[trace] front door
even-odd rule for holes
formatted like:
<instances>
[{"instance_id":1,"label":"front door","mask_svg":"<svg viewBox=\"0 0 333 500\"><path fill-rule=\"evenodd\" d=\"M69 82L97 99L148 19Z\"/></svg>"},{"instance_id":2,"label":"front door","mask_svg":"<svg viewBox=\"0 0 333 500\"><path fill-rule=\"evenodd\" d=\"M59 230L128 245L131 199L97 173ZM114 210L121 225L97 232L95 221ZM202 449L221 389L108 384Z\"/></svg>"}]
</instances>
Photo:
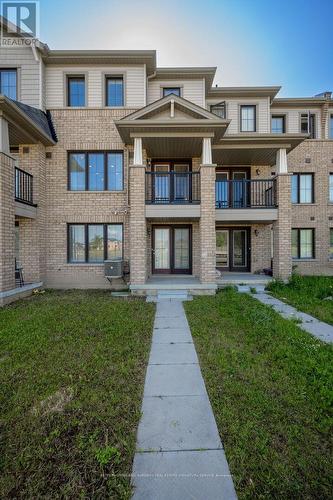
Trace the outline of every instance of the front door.
<instances>
[{"instance_id":1,"label":"front door","mask_svg":"<svg viewBox=\"0 0 333 500\"><path fill-rule=\"evenodd\" d=\"M177 225L173 226L153 226L152 265L153 273L159 273L190 274L191 272L191 226L184 226Z\"/></svg>"},{"instance_id":2,"label":"front door","mask_svg":"<svg viewBox=\"0 0 333 500\"><path fill-rule=\"evenodd\" d=\"M216 267L221 270L228 271L246 272L250 271L250 233L249 228L241 228L220 228L216 230Z\"/></svg>"}]
</instances>

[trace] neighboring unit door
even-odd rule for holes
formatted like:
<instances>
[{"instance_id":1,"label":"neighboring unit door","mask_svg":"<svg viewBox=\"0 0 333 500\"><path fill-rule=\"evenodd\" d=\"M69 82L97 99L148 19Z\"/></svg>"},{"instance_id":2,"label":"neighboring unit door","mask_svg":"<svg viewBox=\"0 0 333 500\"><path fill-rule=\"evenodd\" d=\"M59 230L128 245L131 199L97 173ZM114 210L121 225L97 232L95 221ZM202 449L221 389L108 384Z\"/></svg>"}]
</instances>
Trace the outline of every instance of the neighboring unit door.
<instances>
[{"instance_id":1,"label":"neighboring unit door","mask_svg":"<svg viewBox=\"0 0 333 500\"><path fill-rule=\"evenodd\" d=\"M158 273L191 274L191 226L154 226L153 229L152 267L153 273Z\"/></svg>"},{"instance_id":2,"label":"neighboring unit door","mask_svg":"<svg viewBox=\"0 0 333 500\"><path fill-rule=\"evenodd\" d=\"M216 230L216 267L225 271L242 271L246 272L250 271L250 232L248 228L225 228Z\"/></svg>"}]
</instances>

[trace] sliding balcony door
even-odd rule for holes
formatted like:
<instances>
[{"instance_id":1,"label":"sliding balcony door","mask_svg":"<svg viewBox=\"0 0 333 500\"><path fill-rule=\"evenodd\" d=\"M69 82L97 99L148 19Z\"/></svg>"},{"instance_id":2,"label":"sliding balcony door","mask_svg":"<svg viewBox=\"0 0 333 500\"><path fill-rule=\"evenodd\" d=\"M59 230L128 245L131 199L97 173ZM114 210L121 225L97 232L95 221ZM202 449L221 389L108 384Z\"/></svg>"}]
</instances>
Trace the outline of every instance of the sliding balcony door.
<instances>
[{"instance_id":1,"label":"sliding balcony door","mask_svg":"<svg viewBox=\"0 0 333 500\"><path fill-rule=\"evenodd\" d=\"M250 229L246 227L235 228L218 228L216 231L216 267L222 271L242 272L246 272L250 271Z\"/></svg>"}]
</instances>

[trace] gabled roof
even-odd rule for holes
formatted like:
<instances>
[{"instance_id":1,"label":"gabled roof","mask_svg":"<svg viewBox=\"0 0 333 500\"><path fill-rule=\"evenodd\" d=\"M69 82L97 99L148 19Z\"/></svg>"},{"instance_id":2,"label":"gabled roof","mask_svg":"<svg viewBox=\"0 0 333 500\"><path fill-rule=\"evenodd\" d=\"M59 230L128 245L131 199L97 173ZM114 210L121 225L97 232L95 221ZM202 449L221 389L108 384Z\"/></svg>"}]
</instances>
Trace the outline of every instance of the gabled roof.
<instances>
[{"instance_id":1,"label":"gabled roof","mask_svg":"<svg viewBox=\"0 0 333 500\"><path fill-rule=\"evenodd\" d=\"M53 145L57 142L57 138L50 114L17 101L10 99L4 95L0 95L0 111L9 122L10 134L13 136L12 143L16 141L23 143L33 139L41 142L46 145Z\"/></svg>"},{"instance_id":2,"label":"gabled roof","mask_svg":"<svg viewBox=\"0 0 333 500\"><path fill-rule=\"evenodd\" d=\"M128 115L120 120L121 121L129 120L146 119L168 108L173 103L175 107L184 111L190 116L197 119L213 120L222 123L228 121L221 118L202 107L188 100L174 94L170 94Z\"/></svg>"}]
</instances>

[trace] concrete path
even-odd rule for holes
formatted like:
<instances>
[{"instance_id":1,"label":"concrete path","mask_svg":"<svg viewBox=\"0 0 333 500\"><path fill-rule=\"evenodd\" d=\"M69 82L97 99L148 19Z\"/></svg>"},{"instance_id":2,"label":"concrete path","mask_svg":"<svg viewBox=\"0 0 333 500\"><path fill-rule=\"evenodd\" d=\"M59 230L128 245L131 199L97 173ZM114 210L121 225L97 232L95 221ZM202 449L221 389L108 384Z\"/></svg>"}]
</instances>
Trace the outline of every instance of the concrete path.
<instances>
[{"instance_id":1,"label":"concrete path","mask_svg":"<svg viewBox=\"0 0 333 500\"><path fill-rule=\"evenodd\" d=\"M258 293L251 295L256 299L265 304L273 307L274 310L279 313L285 318L290 319L295 319L300 320L299 327L322 341L329 343L333 343L333 326L319 320L308 314L299 311L293 307L272 296L269 294L264 292L262 288L256 288ZM238 289L241 292L250 292L249 287L245 287L239 286Z\"/></svg>"},{"instance_id":2,"label":"concrete path","mask_svg":"<svg viewBox=\"0 0 333 500\"><path fill-rule=\"evenodd\" d=\"M203 379L190 330L181 301L161 299L157 304L152 344L146 376L142 409L142 417L138 429L137 446L133 467L134 500L230 500L237 499L229 469Z\"/></svg>"}]
</instances>

